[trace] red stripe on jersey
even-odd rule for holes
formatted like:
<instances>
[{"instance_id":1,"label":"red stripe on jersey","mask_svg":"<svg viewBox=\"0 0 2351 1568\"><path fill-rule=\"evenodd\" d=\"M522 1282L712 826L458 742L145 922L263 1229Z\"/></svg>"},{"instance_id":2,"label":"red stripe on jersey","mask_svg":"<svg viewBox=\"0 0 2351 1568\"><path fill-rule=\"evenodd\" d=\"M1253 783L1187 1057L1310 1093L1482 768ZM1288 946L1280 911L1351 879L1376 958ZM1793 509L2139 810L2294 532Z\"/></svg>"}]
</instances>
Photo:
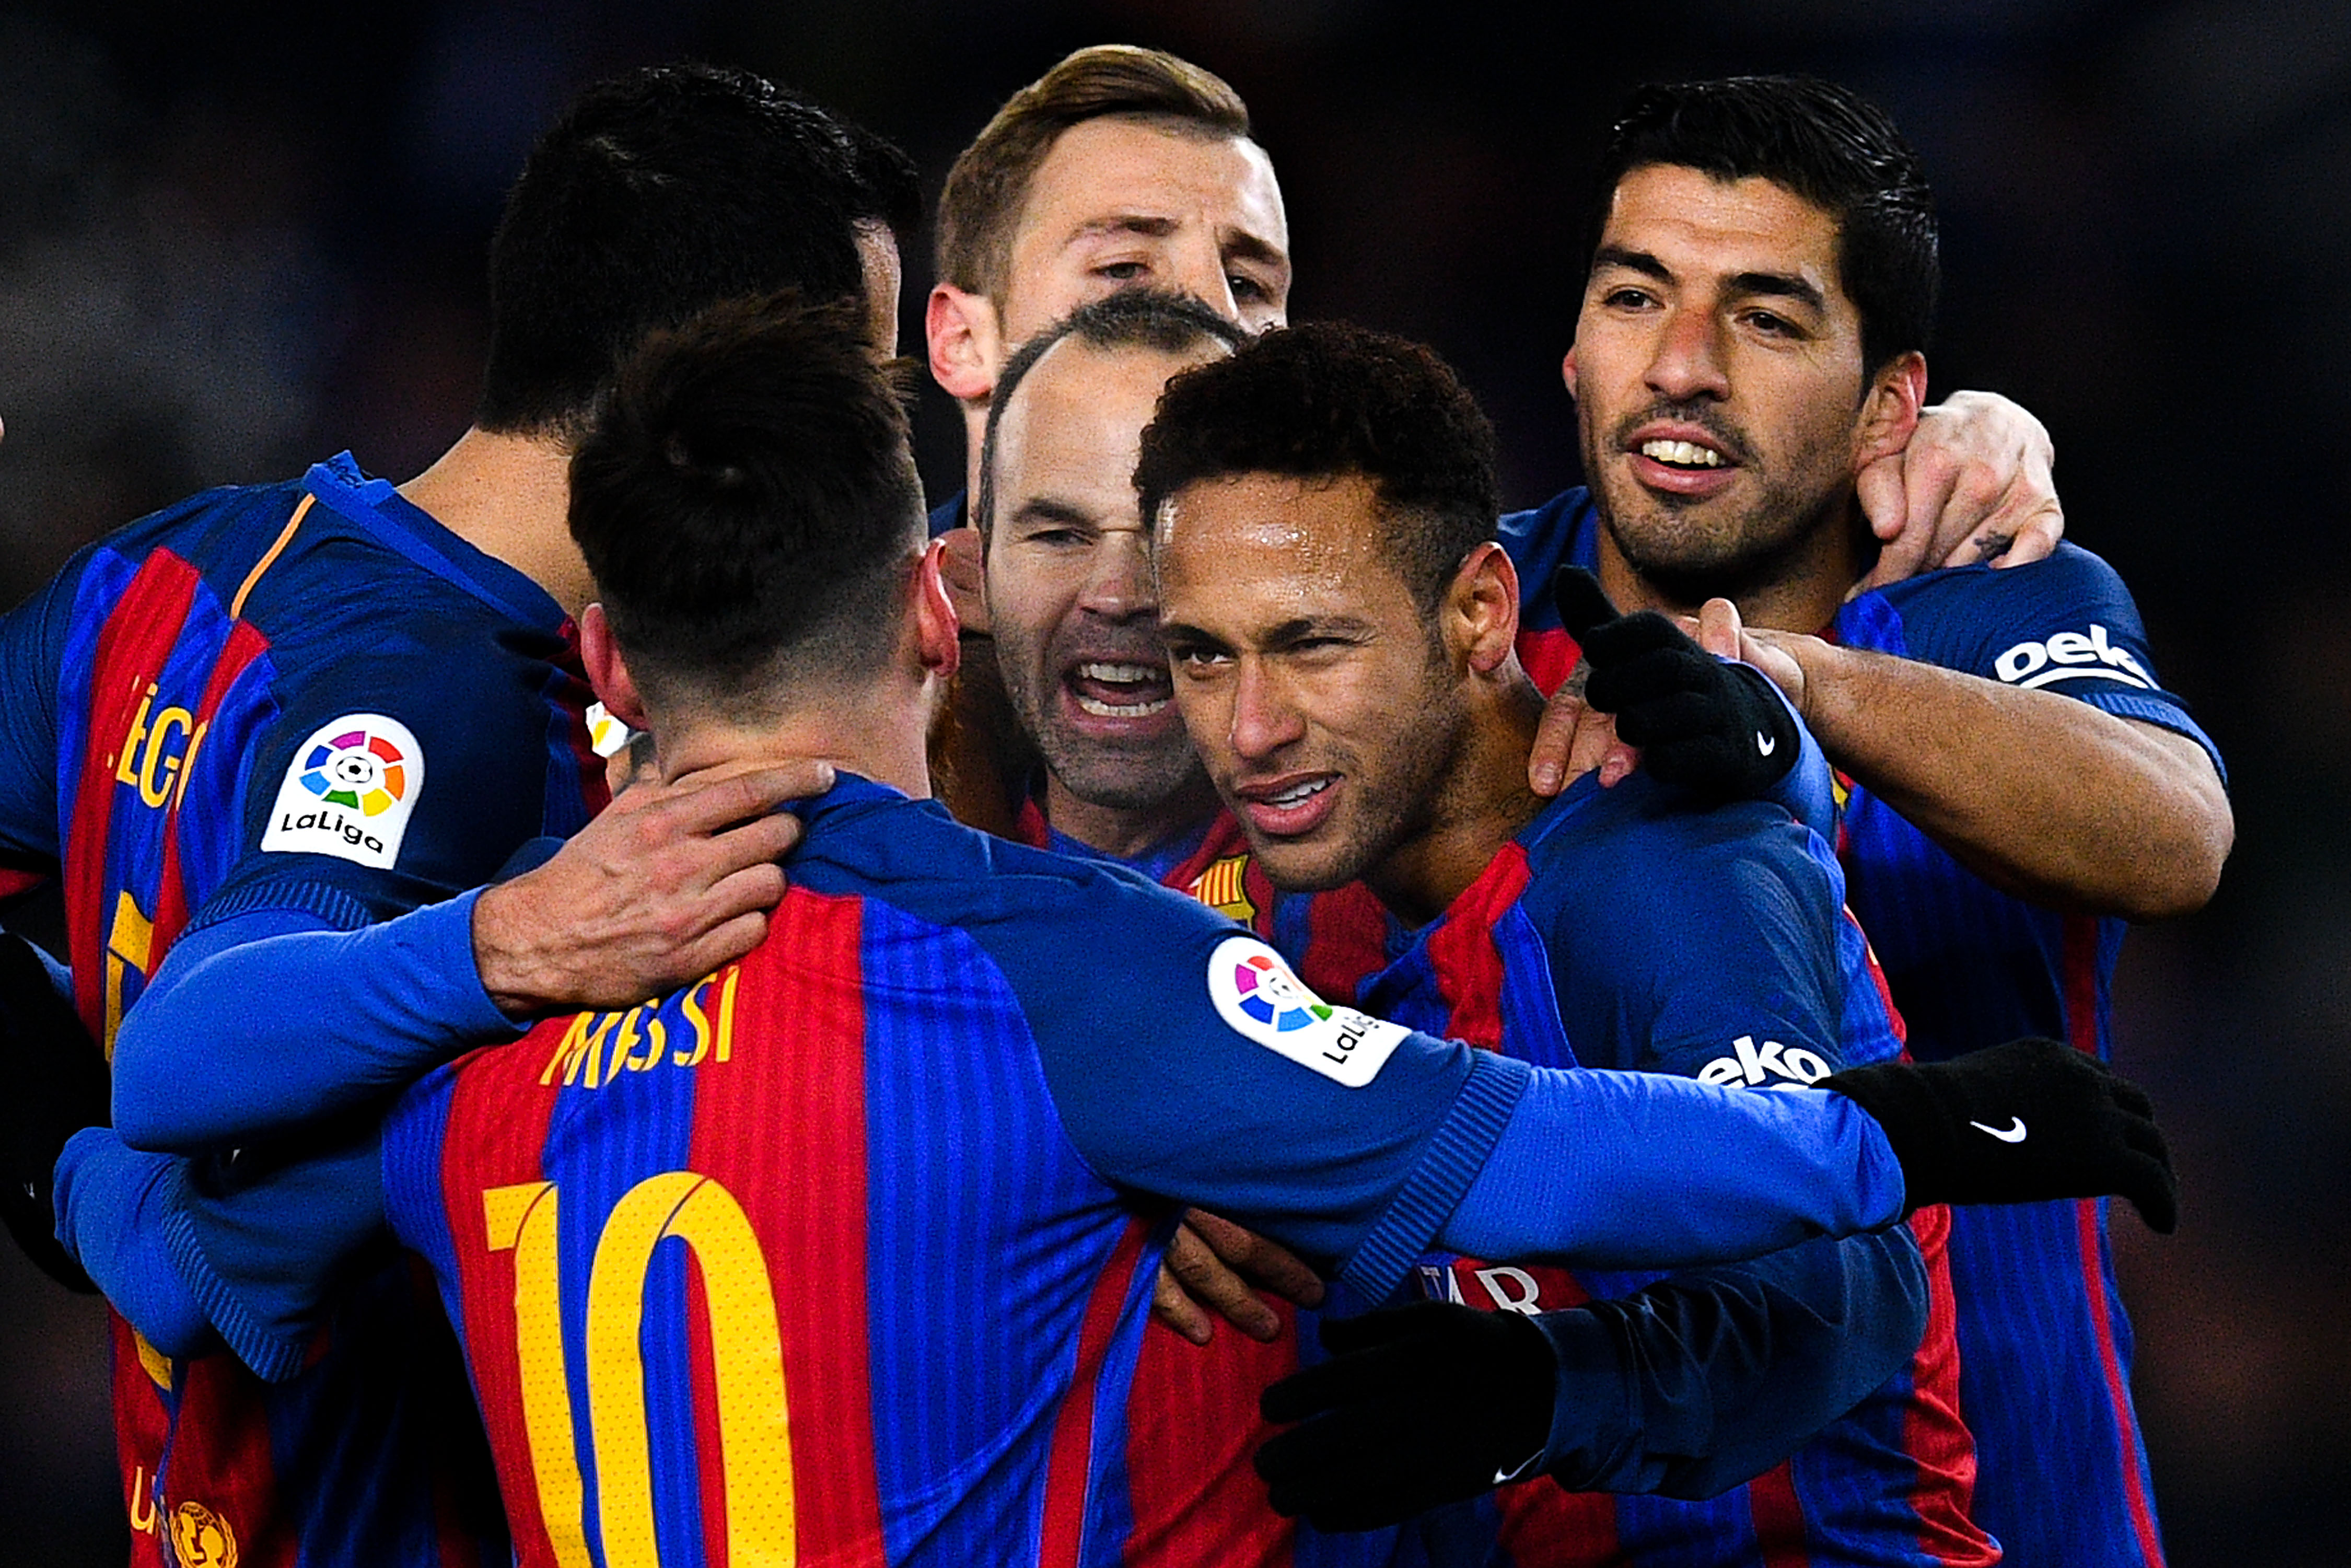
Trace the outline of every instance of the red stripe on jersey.
<instances>
[{"instance_id":1,"label":"red stripe on jersey","mask_svg":"<svg viewBox=\"0 0 2351 1568\"><path fill-rule=\"evenodd\" d=\"M1057 1414L1048 1462L1039 1568L1076 1568L1084 1542L1098 1379L1141 1256L1149 1222L1139 1217L1130 1220L1092 1293L1082 1320L1072 1382Z\"/></svg>"},{"instance_id":2,"label":"red stripe on jersey","mask_svg":"<svg viewBox=\"0 0 2351 1568\"><path fill-rule=\"evenodd\" d=\"M1907 1371L1910 1391L1904 1417L1903 1446L1919 1469L1911 1501L1919 1520L1921 1551L1945 1568L1988 1568L2001 1560L1999 1549L1970 1516L1977 1467L1973 1438L1961 1418L1959 1396L1960 1362L1956 1333L1956 1306L1948 1263L1949 1209L1932 1205L1917 1211L1908 1223L1924 1261L1928 1292L1928 1325Z\"/></svg>"},{"instance_id":3,"label":"red stripe on jersey","mask_svg":"<svg viewBox=\"0 0 2351 1568\"><path fill-rule=\"evenodd\" d=\"M762 1247L776 1302L789 1415L795 1531L800 1560L850 1567L884 1563L868 1355L866 1251L867 1155L862 899L820 895L795 886L772 917L769 937L740 972L728 1061L697 1067L690 1166L737 1197ZM708 1562L724 1564L725 1499L730 1478L738 1495L775 1484L758 1473L726 1478L720 1458L755 1448L720 1443L715 1400L695 1400ZM708 1315L698 1311L692 1320L696 1368L710 1365Z\"/></svg>"},{"instance_id":4,"label":"red stripe on jersey","mask_svg":"<svg viewBox=\"0 0 2351 1568\"><path fill-rule=\"evenodd\" d=\"M500 1491L517 1554L526 1564L551 1564L556 1561L532 1459L523 1395L516 1250L512 1244L490 1248L484 1193L543 1179L542 1154L558 1089L538 1083L541 1070L562 1040L569 1019L544 1020L513 1049L481 1052L457 1071L444 1124L440 1186L456 1270L465 1353L498 1473ZM583 1519L562 1521L567 1535L579 1536L589 1525Z\"/></svg>"},{"instance_id":5,"label":"red stripe on jersey","mask_svg":"<svg viewBox=\"0 0 2351 1568\"><path fill-rule=\"evenodd\" d=\"M1449 1009L1448 1035L1482 1049L1499 1050L1501 1043L1500 999L1504 982L1504 964L1492 936L1495 925L1526 889L1531 875L1523 846L1514 841L1504 845L1482 873L1447 909L1443 924L1430 935L1427 946L1429 962Z\"/></svg>"},{"instance_id":6,"label":"red stripe on jersey","mask_svg":"<svg viewBox=\"0 0 2351 1568\"><path fill-rule=\"evenodd\" d=\"M1566 679L1581 658L1580 646L1562 627L1539 630L1520 630L1514 644L1520 663L1531 681L1548 699Z\"/></svg>"},{"instance_id":7,"label":"red stripe on jersey","mask_svg":"<svg viewBox=\"0 0 2351 1568\"><path fill-rule=\"evenodd\" d=\"M225 1350L182 1362L181 1394L158 1506L160 1530L175 1542L168 1562L236 1563L240 1568L294 1568L300 1544L294 1517L280 1506L276 1484L275 1454L266 1400L267 1387ZM133 1375L144 1382L145 1371L134 1366ZM214 1542L233 1541L227 1551Z\"/></svg>"},{"instance_id":8,"label":"red stripe on jersey","mask_svg":"<svg viewBox=\"0 0 2351 1568\"><path fill-rule=\"evenodd\" d=\"M2133 1532L2150 1568L2160 1568L2164 1561L2147 1487L2126 1380L2115 1340L2104 1274L2104 1246L2097 1199L2076 1202L2079 1260L2089 1314L2096 1337L2098 1359L2116 1433ZM2064 926L2061 965L2068 1044L2088 1055L2099 1055L2098 921L2094 916L2066 916Z\"/></svg>"},{"instance_id":9,"label":"red stripe on jersey","mask_svg":"<svg viewBox=\"0 0 2351 1568\"><path fill-rule=\"evenodd\" d=\"M2133 1532L2148 1568L2163 1568L2164 1560L2145 1480L2136 1424L2114 1334L2102 1264L2103 1244L2096 1199L2076 1201L2079 1251L2089 1314L2096 1335L2098 1358L2114 1418Z\"/></svg>"},{"instance_id":10,"label":"red stripe on jersey","mask_svg":"<svg viewBox=\"0 0 2351 1568\"><path fill-rule=\"evenodd\" d=\"M184 789L174 791L162 821L162 857L152 919L148 975L152 975L191 916L182 869L181 840L176 828L184 797ZM231 686L269 646L266 637L247 623L235 622L209 674L194 716L196 735L206 734ZM192 742L183 759L183 773L193 767L201 740Z\"/></svg>"},{"instance_id":11,"label":"red stripe on jersey","mask_svg":"<svg viewBox=\"0 0 2351 1568\"><path fill-rule=\"evenodd\" d=\"M133 1398L125 1383L130 1377L149 1378L138 1338L128 1322L110 1307L108 1316L111 1344L110 1385L112 1388L120 1472L131 1530L130 1568L162 1568L165 1562L161 1543L162 1512L154 1495L156 1457L162 1452L170 1431L171 1408L163 1392L150 1380L147 1389Z\"/></svg>"},{"instance_id":12,"label":"red stripe on jersey","mask_svg":"<svg viewBox=\"0 0 2351 1568\"><path fill-rule=\"evenodd\" d=\"M1812 1560L1806 1537L1803 1511L1795 1491L1792 1466L1785 1461L1747 1484L1750 1520L1762 1568L1809 1568Z\"/></svg>"},{"instance_id":13,"label":"red stripe on jersey","mask_svg":"<svg viewBox=\"0 0 2351 1568\"><path fill-rule=\"evenodd\" d=\"M107 924L114 912L104 908L111 821L120 749L182 631L201 579L195 568L166 549L152 552L132 579L98 635L90 680L90 704L79 778L75 788L64 847L64 889L77 1006L86 1028L106 1044L105 1012Z\"/></svg>"},{"instance_id":14,"label":"red stripe on jersey","mask_svg":"<svg viewBox=\"0 0 2351 1568\"><path fill-rule=\"evenodd\" d=\"M1518 1568L1595 1568L1625 1563L1617 1532L1617 1497L1606 1493L1565 1491L1547 1478L1540 1477L1498 1490L1492 1494L1499 1517L1497 1542L1501 1549L1496 1559Z\"/></svg>"},{"instance_id":15,"label":"red stripe on jersey","mask_svg":"<svg viewBox=\"0 0 2351 1568\"><path fill-rule=\"evenodd\" d=\"M1228 1323L1218 1322L1210 1344L1196 1346L1154 1320L1145 1329L1129 1402L1127 1459L1133 1526L1123 1555L1124 1563L1213 1563L1233 1568L1285 1568L1291 1561L1296 1525L1271 1511L1251 1463L1255 1450L1274 1431L1259 1416L1258 1391L1298 1368L1298 1328L1294 1308L1275 1301L1281 1333L1270 1343L1254 1341Z\"/></svg>"}]
</instances>

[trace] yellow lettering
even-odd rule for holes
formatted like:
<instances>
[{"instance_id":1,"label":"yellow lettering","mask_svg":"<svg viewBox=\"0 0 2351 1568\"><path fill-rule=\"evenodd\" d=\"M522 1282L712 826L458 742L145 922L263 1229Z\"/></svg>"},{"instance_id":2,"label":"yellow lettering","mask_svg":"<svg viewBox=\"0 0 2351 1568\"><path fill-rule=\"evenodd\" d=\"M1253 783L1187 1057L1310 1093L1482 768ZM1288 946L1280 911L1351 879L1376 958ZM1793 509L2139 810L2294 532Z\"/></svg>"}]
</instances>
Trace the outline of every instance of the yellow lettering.
<instances>
[{"instance_id":1,"label":"yellow lettering","mask_svg":"<svg viewBox=\"0 0 2351 1568\"><path fill-rule=\"evenodd\" d=\"M150 683L147 687L129 729L123 738L118 756L115 776L118 782L135 787L138 781L133 767L139 747L147 732L147 720L151 706L158 688L155 684Z\"/></svg>"},{"instance_id":2,"label":"yellow lettering","mask_svg":"<svg viewBox=\"0 0 2351 1568\"><path fill-rule=\"evenodd\" d=\"M583 1062L587 1068L586 1085L592 1089L600 1084L600 1057L605 1041L618 1019L618 1015L607 1013L585 1013L573 1016L539 1080L541 1086L552 1083L559 1066L562 1071L562 1082L567 1088L578 1082Z\"/></svg>"},{"instance_id":3,"label":"yellow lettering","mask_svg":"<svg viewBox=\"0 0 2351 1568\"><path fill-rule=\"evenodd\" d=\"M705 980L686 990L681 997L681 1008L692 1041L690 1052L684 1045L672 1053L672 1063L684 1067L697 1066L708 1051L710 1040L709 1020L701 1004L701 997L712 982Z\"/></svg>"},{"instance_id":4,"label":"yellow lettering","mask_svg":"<svg viewBox=\"0 0 2351 1568\"><path fill-rule=\"evenodd\" d=\"M772 1289L758 1240L742 1208L722 1186L693 1172L674 1171L649 1178L633 1187L612 1210L598 1246L590 1285L586 1330L591 1433L598 1462L601 1542L609 1568L658 1568L642 1342L644 1281L656 1247L670 1237L685 1241L700 1267L709 1317L731 1563L789 1565L796 1560L795 1504L784 1372Z\"/></svg>"},{"instance_id":5,"label":"yellow lettering","mask_svg":"<svg viewBox=\"0 0 2351 1568\"><path fill-rule=\"evenodd\" d=\"M128 974L135 969L144 980L152 947L153 926L127 891L120 891L109 936L105 958L105 986L102 1051L110 1062L125 1007L124 991Z\"/></svg>"},{"instance_id":6,"label":"yellow lettering","mask_svg":"<svg viewBox=\"0 0 2351 1568\"><path fill-rule=\"evenodd\" d=\"M488 1189L482 1194L488 1250L515 1252L515 1303L517 1362L527 1439L545 1522L558 1568L591 1568L585 1535L584 1488L576 1453L561 1323L557 1188L550 1182L538 1181Z\"/></svg>"},{"instance_id":7,"label":"yellow lettering","mask_svg":"<svg viewBox=\"0 0 2351 1568\"><path fill-rule=\"evenodd\" d=\"M193 716L185 709L175 706L165 708L155 716L144 747L143 759L138 771L137 785L142 801L151 808L162 807L171 796L172 782L183 764L182 754L164 754L166 735L175 727L184 734L191 730ZM159 760L165 764L160 785L154 777Z\"/></svg>"},{"instance_id":8,"label":"yellow lettering","mask_svg":"<svg viewBox=\"0 0 2351 1568\"><path fill-rule=\"evenodd\" d=\"M645 1050L640 1052L632 1052L624 1063L634 1071L644 1071L660 1064L666 1046L666 1027L657 1016L648 1016L645 1026Z\"/></svg>"},{"instance_id":9,"label":"yellow lettering","mask_svg":"<svg viewBox=\"0 0 2351 1568\"><path fill-rule=\"evenodd\" d=\"M722 1064L730 1059L737 984L739 975L739 965L729 967L724 971L719 998L716 1048L716 1060Z\"/></svg>"},{"instance_id":10,"label":"yellow lettering","mask_svg":"<svg viewBox=\"0 0 2351 1568\"><path fill-rule=\"evenodd\" d=\"M633 1059L634 1049L642 1040L639 1025L645 1009L642 1005L619 1015L619 1027L613 1038L605 1077L608 1082L616 1079L622 1068L637 1066Z\"/></svg>"},{"instance_id":11,"label":"yellow lettering","mask_svg":"<svg viewBox=\"0 0 2351 1568\"><path fill-rule=\"evenodd\" d=\"M142 1467L134 1467L133 1486L130 1507L130 1526L135 1531L152 1534L159 1533L158 1510L149 1484L149 1476Z\"/></svg>"}]
</instances>

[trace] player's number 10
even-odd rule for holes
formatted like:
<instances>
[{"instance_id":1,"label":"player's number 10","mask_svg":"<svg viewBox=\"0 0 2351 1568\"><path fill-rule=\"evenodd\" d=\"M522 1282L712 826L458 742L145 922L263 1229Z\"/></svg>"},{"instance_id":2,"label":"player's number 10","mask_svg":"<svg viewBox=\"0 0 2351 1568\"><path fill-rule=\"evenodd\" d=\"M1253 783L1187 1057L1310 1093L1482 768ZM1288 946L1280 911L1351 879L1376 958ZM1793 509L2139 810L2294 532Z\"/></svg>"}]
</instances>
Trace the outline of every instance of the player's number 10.
<instances>
[{"instance_id":1,"label":"player's number 10","mask_svg":"<svg viewBox=\"0 0 2351 1568\"><path fill-rule=\"evenodd\" d=\"M596 1246L589 1283L585 1335L590 1447L598 1486L598 1532L605 1568L659 1568L641 1336L646 1277L657 1245L674 1237L694 1252L704 1284L716 1387L729 1563L743 1568L789 1568L796 1561L795 1514L786 1388L774 1298L763 1256L744 1209L722 1186L694 1172L674 1171L639 1182L614 1206ZM559 1192L542 1180L484 1191L487 1249L514 1251L517 1349L525 1424L545 1527L559 1568L593 1568L585 1533L584 1492L566 1363L558 1250Z\"/></svg>"}]
</instances>

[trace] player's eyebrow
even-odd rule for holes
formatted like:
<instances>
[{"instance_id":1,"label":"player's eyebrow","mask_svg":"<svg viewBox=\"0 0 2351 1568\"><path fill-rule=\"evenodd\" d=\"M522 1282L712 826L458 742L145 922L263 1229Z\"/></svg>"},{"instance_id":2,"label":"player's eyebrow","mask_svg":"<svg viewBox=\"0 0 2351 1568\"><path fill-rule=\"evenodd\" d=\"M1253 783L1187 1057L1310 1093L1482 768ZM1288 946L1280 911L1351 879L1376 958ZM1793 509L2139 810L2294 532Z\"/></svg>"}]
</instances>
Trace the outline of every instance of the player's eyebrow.
<instances>
[{"instance_id":1,"label":"player's eyebrow","mask_svg":"<svg viewBox=\"0 0 2351 1568\"><path fill-rule=\"evenodd\" d=\"M1230 256L1278 267L1288 266L1288 256L1271 242L1248 231L1236 229L1220 235L1220 243L1224 251Z\"/></svg>"},{"instance_id":2,"label":"player's eyebrow","mask_svg":"<svg viewBox=\"0 0 2351 1568\"><path fill-rule=\"evenodd\" d=\"M1821 290L1808 279L1799 275L1771 272L1749 271L1732 275L1727 281L1729 292L1740 296L1758 296L1793 299L1819 311L1825 311L1825 299Z\"/></svg>"},{"instance_id":3,"label":"player's eyebrow","mask_svg":"<svg viewBox=\"0 0 2351 1568\"><path fill-rule=\"evenodd\" d=\"M1633 271L1662 282L1675 281L1675 275L1660 259L1649 253L1633 250L1620 246L1602 245L1594 253L1592 270L1595 273L1604 267L1614 267Z\"/></svg>"},{"instance_id":4,"label":"player's eyebrow","mask_svg":"<svg viewBox=\"0 0 2351 1568\"><path fill-rule=\"evenodd\" d=\"M1013 512L1009 520L1016 524L1075 527L1091 530L1096 527L1096 520L1091 513L1073 503L1049 497L1031 497L1024 499Z\"/></svg>"},{"instance_id":5,"label":"player's eyebrow","mask_svg":"<svg viewBox=\"0 0 2351 1568\"><path fill-rule=\"evenodd\" d=\"M1170 216L1138 214L1122 214L1089 221L1080 225L1071 236L1072 240L1132 235L1149 237L1165 237L1175 233L1180 225L1179 220Z\"/></svg>"}]
</instances>

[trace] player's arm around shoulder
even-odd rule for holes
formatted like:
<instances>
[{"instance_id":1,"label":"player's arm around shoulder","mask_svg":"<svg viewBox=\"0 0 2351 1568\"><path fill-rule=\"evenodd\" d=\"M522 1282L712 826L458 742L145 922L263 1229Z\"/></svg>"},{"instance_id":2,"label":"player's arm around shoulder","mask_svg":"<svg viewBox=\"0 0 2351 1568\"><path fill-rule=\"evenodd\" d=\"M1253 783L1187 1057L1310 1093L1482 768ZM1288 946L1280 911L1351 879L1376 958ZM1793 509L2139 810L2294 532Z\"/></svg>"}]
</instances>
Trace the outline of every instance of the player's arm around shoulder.
<instances>
[{"instance_id":1,"label":"player's arm around shoulder","mask_svg":"<svg viewBox=\"0 0 2351 1568\"><path fill-rule=\"evenodd\" d=\"M2135 607L2110 567L2070 545L2043 562L2004 570L1961 569L1921 580L1899 606L1908 657L1779 632L1748 632L1748 655L1787 691L1834 763L2000 890L2061 910L2150 920L2191 913L2210 898L2233 841L2233 819L2215 751L2178 699L2158 685Z\"/></svg>"}]
</instances>

